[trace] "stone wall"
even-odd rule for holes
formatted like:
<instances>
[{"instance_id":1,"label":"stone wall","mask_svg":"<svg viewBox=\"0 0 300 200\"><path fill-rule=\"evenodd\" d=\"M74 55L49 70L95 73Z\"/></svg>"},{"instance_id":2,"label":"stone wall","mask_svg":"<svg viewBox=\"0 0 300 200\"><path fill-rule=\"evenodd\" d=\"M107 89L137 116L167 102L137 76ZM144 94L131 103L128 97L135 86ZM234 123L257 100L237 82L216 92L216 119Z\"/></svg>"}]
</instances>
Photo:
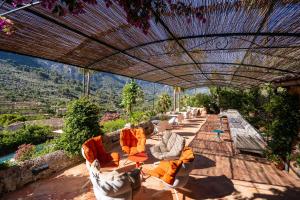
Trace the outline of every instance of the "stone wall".
<instances>
[{"instance_id":1,"label":"stone wall","mask_svg":"<svg viewBox=\"0 0 300 200\"><path fill-rule=\"evenodd\" d=\"M71 158L67 156L64 152L60 150L35 159L26 161L22 163L18 166L14 166L4 170L0 170L0 194L16 190L16 189L20 188L26 184L30 183L43 178L47 178L56 173L66 168L83 161L83 160L80 156ZM39 167L43 167L46 169L39 171Z\"/></svg>"}]
</instances>

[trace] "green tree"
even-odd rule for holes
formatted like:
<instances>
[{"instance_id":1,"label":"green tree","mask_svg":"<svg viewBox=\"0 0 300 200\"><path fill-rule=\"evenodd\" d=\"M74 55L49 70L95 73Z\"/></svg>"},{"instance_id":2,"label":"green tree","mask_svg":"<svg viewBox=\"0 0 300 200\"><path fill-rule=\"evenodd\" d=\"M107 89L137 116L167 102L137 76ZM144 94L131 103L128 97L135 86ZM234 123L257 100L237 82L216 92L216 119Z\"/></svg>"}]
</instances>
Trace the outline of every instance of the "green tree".
<instances>
[{"instance_id":1,"label":"green tree","mask_svg":"<svg viewBox=\"0 0 300 200\"><path fill-rule=\"evenodd\" d=\"M121 104L125 107L127 114L131 115L133 110L133 106L136 105L144 100L144 94L140 86L133 80L129 81L131 82L125 84L122 91L122 100Z\"/></svg>"},{"instance_id":2,"label":"green tree","mask_svg":"<svg viewBox=\"0 0 300 200\"><path fill-rule=\"evenodd\" d=\"M67 114L66 112L65 122L63 130L64 132L58 142L58 146L68 152L72 154L79 154L82 145L84 141L85 141L91 137L101 134L100 128L98 123L99 119L99 107L86 97L81 98L70 102L67 108Z\"/></svg>"},{"instance_id":3,"label":"green tree","mask_svg":"<svg viewBox=\"0 0 300 200\"><path fill-rule=\"evenodd\" d=\"M166 93L162 93L164 94L160 95L157 103L157 112L161 113L165 113L166 112L170 109L172 103L171 101L171 97Z\"/></svg>"},{"instance_id":4,"label":"green tree","mask_svg":"<svg viewBox=\"0 0 300 200\"><path fill-rule=\"evenodd\" d=\"M267 128L267 133L270 138L268 145L273 154L280 156L284 161L291 152L292 148L292 144L295 138L297 137L299 128L299 111L298 98L289 94L285 91L279 91L270 97L270 101L266 104L265 109L268 115L268 120L269 122Z\"/></svg>"}]
</instances>

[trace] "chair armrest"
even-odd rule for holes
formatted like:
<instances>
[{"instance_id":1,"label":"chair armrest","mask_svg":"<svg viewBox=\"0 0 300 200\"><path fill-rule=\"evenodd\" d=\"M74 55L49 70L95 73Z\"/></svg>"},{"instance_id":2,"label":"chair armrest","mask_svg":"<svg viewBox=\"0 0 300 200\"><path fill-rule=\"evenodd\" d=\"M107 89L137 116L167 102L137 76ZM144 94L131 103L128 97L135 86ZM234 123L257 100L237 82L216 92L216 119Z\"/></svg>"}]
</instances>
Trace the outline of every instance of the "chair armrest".
<instances>
[{"instance_id":1,"label":"chair armrest","mask_svg":"<svg viewBox=\"0 0 300 200\"><path fill-rule=\"evenodd\" d=\"M113 152L111 153L110 154L110 155L112 159L112 161L113 161L115 165L119 166L120 157L118 153L117 152Z\"/></svg>"},{"instance_id":2,"label":"chair armrest","mask_svg":"<svg viewBox=\"0 0 300 200\"><path fill-rule=\"evenodd\" d=\"M175 152L177 151L171 151L164 153L164 155L165 159L170 160L174 159L178 159L180 157L181 151Z\"/></svg>"},{"instance_id":3,"label":"chair armrest","mask_svg":"<svg viewBox=\"0 0 300 200\"><path fill-rule=\"evenodd\" d=\"M122 150L127 154L130 154L130 148L127 146L122 146Z\"/></svg>"},{"instance_id":4,"label":"chair armrest","mask_svg":"<svg viewBox=\"0 0 300 200\"><path fill-rule=\"evenodd\" d=\"M95 194L96 193L106 196L110 196L112 197L127 193L128 192L132 192L132 189L131 184L127 175L125 174L120 174L116 175L109 180L100 176L95 175L91 174L91 180L93 184Z\"/></svg>"}]
</instances>

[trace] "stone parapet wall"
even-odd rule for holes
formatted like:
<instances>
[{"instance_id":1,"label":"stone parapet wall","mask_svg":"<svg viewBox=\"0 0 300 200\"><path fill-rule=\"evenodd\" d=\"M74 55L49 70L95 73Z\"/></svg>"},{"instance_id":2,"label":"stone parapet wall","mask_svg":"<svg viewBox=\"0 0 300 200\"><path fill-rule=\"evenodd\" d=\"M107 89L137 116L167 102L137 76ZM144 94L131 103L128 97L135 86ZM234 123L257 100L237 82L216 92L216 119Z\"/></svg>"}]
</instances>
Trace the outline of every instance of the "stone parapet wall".
<instances>
[{"instance_id":1,"label":"stone parapet wall","mask_svg":"<svg viewBox=\"0 0 300 200\"><path fill-rule=\"evenodd\" d=\"M0 171L0 194L8 192L13 191L27 184L35 181L40 179L47 178L56 173L75 164L82 162L83 160L81 156L74 157L70 158L64 151L60 150L48 154L44 156L35 159L29 160L23 162L19 165L10 167L10 168ZM40 166L41 167L45 168L39 171Z\"/></svg>"}]
</instances>

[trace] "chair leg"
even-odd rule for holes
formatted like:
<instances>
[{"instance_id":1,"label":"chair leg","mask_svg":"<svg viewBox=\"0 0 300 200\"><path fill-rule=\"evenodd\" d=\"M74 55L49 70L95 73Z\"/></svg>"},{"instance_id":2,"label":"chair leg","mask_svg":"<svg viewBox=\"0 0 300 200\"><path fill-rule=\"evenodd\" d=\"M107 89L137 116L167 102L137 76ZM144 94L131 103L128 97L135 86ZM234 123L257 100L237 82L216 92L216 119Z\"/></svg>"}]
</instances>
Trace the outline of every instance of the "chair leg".
<instances>
[{"instance_id":1,"label":"chair leg","mask_svg":"<svg viewBox=\"0 0 300 200\"><path fill-rule=\"evenodd\" d=\"M127 158L124 163L123 166L125 166L129 160L127 159L129 158Z\"/></svg>"},{"instance_id":2,"label":"chair leg","mask_svg":"<svg viewBox=\"0 0 300 200\"><path fill-rule=\"evenodd\" d=\"M164 187L163 189L153 194L152 197L156 197L160 194L164 192L170 188Z\"/></svg>"},{"instance_id":3,"label":"chair leg","mask_svg":"<svg viewBox=\"0 0 300 200\"><path fill-rule=\"evenodd\" d=\"M88 180L82 187L83 190L90 182L90 180Z\"/></svg>"},{"instance_id":4,"label":"chair leg","mask_svg":"<svg viewBox=\"0 0 300 200\"><path fill-rule=\"evenodd\" d=\"M178 194L177 190L173 188L176 198L176 200L179 200Z\"/></svg>"}]
</instances>

